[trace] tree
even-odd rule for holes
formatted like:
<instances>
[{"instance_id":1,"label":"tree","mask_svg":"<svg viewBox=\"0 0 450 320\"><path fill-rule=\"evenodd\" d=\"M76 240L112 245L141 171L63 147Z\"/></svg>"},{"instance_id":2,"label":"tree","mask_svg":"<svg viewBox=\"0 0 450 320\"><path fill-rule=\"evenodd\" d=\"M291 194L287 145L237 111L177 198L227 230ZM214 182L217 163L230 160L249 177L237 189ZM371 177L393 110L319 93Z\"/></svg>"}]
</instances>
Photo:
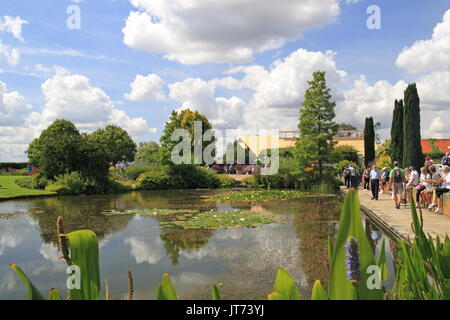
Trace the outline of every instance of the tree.
<instances>
[{"instance_id":1,"label":"tree","mask_svg":"<svg viewBox=\"0 0 450 320\"><path fill-rule=\"evenodd\" d=\"M160 155L161 147L157 142L151 141L152 142L141 143L139 144L135 157L135 161L149 164L156 163L160 161Z\"/></svg>"},{"instance_id":2,"label":"tree","mask_svg":"<svg viewBox=\"0 0 450 320\"><path fill-rule=\"evenodd\" d=\"M77 170L80 160L80 149L83 142L80 133L73 123L67 120L60 119L55 121L40 134L39 138L34 139L30 144L26 152L30 161L33 165L42 169L47 178L52 179L57 176Z\"/></svg>"},{"instance_id":3,"label":"tree","mask_svg":"<svg viewBox=\"0 0 450 320\"><path fill-rule=\"evenodd\" d=\"M408 86L404 93L403 123L403 135L404 139L403 146L403 166L406 167L412 166L417 169L423 165L424 161L424 157L421 144L420 119L420 100L415 83L408 85Z\"/></svg>"},{"instance_id":4,"label":"tree","mask_svg":"<svg viewBox=\"0 0 450 320\"><path fill-rule=\"evenodd\" d=\"M375 154L377 158L382 157L389 156L387 157L391 158L391 151L392 153L391 146L391 139L387 139L376 149Z\"/></svg>"},{"instance_id":5,"label":"tree","mask_svg":"<svg viewBox=\"0 0 450 320\"><path fill-rule=\"evenodd\" d=\"M338 130L357 130L357 128L353 125L345 123L341 123L339 124L338 125Z\"/></svg>"},{"instance_id":6,"label":"tree","mask_svg":"<svg viewBox=\"0 0 450 320\"><path fill-rule=\"evenodd\" d=\"M336 161L340 161L345 160L355 163L358 163L359 158L358 151L353 147L349 145L342 145L334 148L334 150L336 154Z\"/></svg>"},{"instance_id":7,"label":"tree","mask_svg":"<svg viewBox=\"0 0 450 320\"><path fill-rule=\"evenodd\" d=\"M366 166L374 162L375 158L375 134L373 118L372 117L368 117L365 121L364 138L365 160L365 164Z\"/></svg>"},{"instance_id":8,"label":"tree","mask_svg":"<svg viewBox=\"0 0 450 320\"><path fill-rule=\"evenodd\" d=\"M295 152L302 174L307 172L307 168L318 167L318 178L322 181L323 177L324 165L328 163L332 163L335 155L333 151L333 138L336 134L338 130L338 125L333 120L335 117L334 109L336 104L330 101L332 97L330 93L330 89L326 86L325 72L318 71L313 73L313 80L308 82L309 86L305 93L305 98L300 111L300 122L298 126L300 133Z\"/></svg>"},{"instance_id":9,"label":"tree","mask_svg":"<svg viewBox=\"0 0 450 320\"><path fill-rule=\"evenodd\" d=\"M250 149L244 144L244 148L240 142L242 141L240 140L236 140L232 143L229 143L226 148L226 150L222 158L223 163L226 164L238 164L238 159L239 160L243 160L244 163L239 163L240 164L253 164L254 159L256 159L256 157ZM232 152L233 154L233 159L228 159L229 161L227 162L227 153L231 153ZM238 158L243 156L243 159Z\"/></svg>"},{"instance_id":10,"label":"tree","mask_svg":"<svg viewBox=\"0 0 450 320\"><path fill-rule=\"evenodd\" d=\"M393 117L391 128L391 150L390 154L392 161L398 161L401 165L403 162L403 100L398 100L400 101L395 100L394 106Z\"/></svg>"},{"instance_id":11,"label":"tree","mask_svg":"<svg viewBox=\"0 0 450 320\"><path fill-rule=\"evenodd\" d=\"M133 161L136 151L136 145L129 135L127 131L117 126L113 125L109 125L105 127L107 128L97 130L90 135L90 139L95 141L100 144L103 145L108 155L109 162L114 164L120 161Z\"/></svg>"},{"instance_id":12,"label":"tree","mask_svg":"<svg viewBox=\"0 0 450 320\"><path fill-rule=\"evenodd\" d=\"M204 141L203 136L208 130L212 129L212 125L206 117L197 111L191 111L190 109L186 109L179 112L176 111L172 111L169 121L167 121L161 137L160 136L161 147L163 148L162 153L163 153L162 160L165 163L171 164L171 152L174 147L184 139L180 136L178 141L172 141L171 137L175 130L180 129L186 129L191 139L191 159L192 163L198 162L204 165L204 161L200 161L200 159L194 159L195 151L194 147L196 144L201 147L202 154L206 147L214 141ZM202 130L200 135L196 137L194 133L195 125L195 121L201 122ZM211 154L215 157L215 147ZM194 138L198 138L196 142Z\"/></svg>"}]
</instances>

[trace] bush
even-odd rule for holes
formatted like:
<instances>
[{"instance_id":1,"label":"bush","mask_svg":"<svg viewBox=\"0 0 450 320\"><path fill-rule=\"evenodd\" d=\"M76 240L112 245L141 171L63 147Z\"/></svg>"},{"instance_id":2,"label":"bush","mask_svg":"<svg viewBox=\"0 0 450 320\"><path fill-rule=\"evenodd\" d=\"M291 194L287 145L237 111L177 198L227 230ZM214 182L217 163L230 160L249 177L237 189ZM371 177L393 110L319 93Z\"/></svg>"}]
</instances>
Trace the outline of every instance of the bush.
<instances>
[{"instance_id":1,"label":"bush","mask_svg":"<svg viewBox=\"0 0 450 320\"><path fill-rule=\"evenodd\" d=\"M180 188L182 184L180 180L171 175L164 170L149 171L151 172L142 173L138 178L137 182L140 189L149 190L159 190Z\"/></svg>"},{"instance_id":2,"label":"bush","mask_svg":"<svg viewBox=\"0 0 450 320\"><path fill-rule=\"evenodd\" d=\"M125 168L119 175L121 175L123 179L128 180L135 180L143 173L144 173L156 170L157 167L149 165L140 165L138 166L130 166Z\"/></svg>"},{"instance_id":3,"label":"bush","mask_svg":"<svg viewBox=\"0 0 450 320\"><path fill-rule=\"evenodd\" d=\"M254 175L251 176L247 177L246 177L241 181L241 185L244 186L258 187L258 185L257 183Z\"/></svg>"},{"instance_id":4,"label":"bush","mask_svg":"<svg viewBox=\"0 0 450 320\"><path fill-rule=\"evenodd\" d=\"M388 168L392 168L392 161L390 156L382 156L378 158L376 162L377 167L381 169L382 168L386 167Z\"/></svg>"},{"instance_id":5,"label":"bush","mask_svg":"<svg viewBox=\"0 0 450 320\"><path fill-rule=\"evenodd\" d=\"M216 176L220 179L220 187L223 188L230 188L234 186L236 182L236 180L235 180L229 176L225 174L221 174Z\"/></svg>"},{"instance_id":6,"label":"bush","mask_svg":"<svg viewBox=\"0 0 450 320\"><path fill-rule=\"evenodd\" d=\"M178 165L170 167L170 173L174 176L179 177L181 180L182 188L216 188L220 187L220 181L216 174L213 170L193 165Z\"/></svg>"},{"instance_id":7,"label":"bush","mask_svg":"<svg viewBox=\"0 0 450 320\"><path fill-rule=\"evenodd\" d=\"M45 188L50 182L50 181L43 172L44 171L39 171L37 174L32 177L32 188L35 189L45 189Z\"/></svg>"},{"instance_id":8,"label":"bush","mask_svg":"<svg viewBox=\"0 0 450 320\"><path fill-rule=\"evenodd\" d=\"M23 188L34 189L31 177L22 177L24 178L20 178L16 180L15 179L15 183L19 186Z\"/></svg>"},{"instance_id":9,"label":"bush","mask_svg":"<svg viewBox=\"0 0 450 320\"><path fill-rule=\"evenodd\" d=\"M84 177L79 172L71 172L73 173L58 176L55 181L50 182L45 188L46 191L56 192L61 195L74 195L85 194L89 195L94 194L108 194L122 192L130 190L132 189L106 177L96 179Z\"/></svg>"}]
</instances>

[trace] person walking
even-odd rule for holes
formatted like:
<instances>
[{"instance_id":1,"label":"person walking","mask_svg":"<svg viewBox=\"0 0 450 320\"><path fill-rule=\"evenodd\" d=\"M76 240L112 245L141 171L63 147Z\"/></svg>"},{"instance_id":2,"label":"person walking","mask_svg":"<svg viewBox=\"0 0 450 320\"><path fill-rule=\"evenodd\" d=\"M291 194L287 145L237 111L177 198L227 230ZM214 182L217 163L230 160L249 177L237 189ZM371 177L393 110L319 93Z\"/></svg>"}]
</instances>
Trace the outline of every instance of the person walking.
<instances>
[{"instance_id":1,"label":"person walking","mask_svg":"<svg viewBox=\"0 0 450 320\"><path fill-rule=\"evenodd\" d=\"M370 180L370 174L371 170L369 165L365 167L363 173L363 187L364 191L369 190Z\"/></svg>"},{"instance_id":2,"label":"person walking","mask_svg":"<svg viewBox=\"0 0 450 320\"><path fill-rule=\"evenodd\" d=\"M349 165L348 169L350 172L350 188L358 188L358 185L356 177L356 170L353 165Z\"/></svg>"},{"instance_id":3,"label":"person walking","mask_svg":"<svg viewBox=\"0 0 450 320\"><path fill-rule=\"evenodd\" d=\"M389 178L389 185L392 190L393 194L394 201L395 207L396 209L400 209L400 206L402 197L403 189L403 183L405 179L405 174L404 170L399 167L399 163L396 160L393 164L394 168L390 171Z\"/></svg>"},{"instance_id":4,"label":"person walking","mask_svg":"<svg viewBox=\"0 0 450 320\"><path fill-rule=\"evenodd\" d=\"M381 174L376 165L375 164L372 168L372 169L370 172L370 188L372 192L372 200L378 200Z\"/></svg>"},{"instance_id":5,"label":"person walking","mask_svg":"<svg viewBox=\"0 0 450 320\"><path fill-rule=\"evenodd\" d=\"M349 169L348 166L346 166L343 171L344 181L344 183L347 189L351 188L350 187L350 182L351 174Z\"/></svg>"}]
</instances>

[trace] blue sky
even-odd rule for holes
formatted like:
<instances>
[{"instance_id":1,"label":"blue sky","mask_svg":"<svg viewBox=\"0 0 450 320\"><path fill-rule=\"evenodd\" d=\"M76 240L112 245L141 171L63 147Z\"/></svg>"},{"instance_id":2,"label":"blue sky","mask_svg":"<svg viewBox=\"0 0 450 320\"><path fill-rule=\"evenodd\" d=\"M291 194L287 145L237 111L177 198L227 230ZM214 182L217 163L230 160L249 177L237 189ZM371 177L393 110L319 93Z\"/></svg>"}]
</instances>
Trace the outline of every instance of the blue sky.
<instances>
[{"instance_id":1,"label":"blue sky","mask_svg":"<svg viewBox=\"0 0 450 320\"><path fill-rule=\"evenodd\" d=\"M23 43L15 33L0 28L0 82L5 86L0 102L0 137L0 161L24 159L25 146L55 117L64 117L76 122L82 130L90 130L108 123L117 123L130 130L137 141L157 140L171 110L186 107L200 110L217 123L217 128L244 129L251 127L295 129L302 97L308 78L314 69L323 68L330 76L329 84L338 103L336 119L361 126L365 116L374 116L384 127L382 134L387 135L394 98L400 98L407 83L417 81L424 106L422 125L424 136L450 137L444 120L450 105L449 83L450 64L435 57L450 56L450 33L440 32L433 36L433 30L439 23L450 26L444 15L450 8L448 0L421 1L417 0L353 1L323 0L282 0L278 9L251 7L255 0L230 0L234 5L211 5L211 0L194 0L195 7L176 8L175 1L167 0L168 6L157 0L42 0L38 2L27 0L2 0L0 4L0 26L6 17L19 17L28 23L20 25ZM166 21L176 18L178 22L160 25L162 36L174 35L174 42L166 41L153 31L144 32L152 22L132 16L132 11ZM365 24L369 16L366 11L371 4L381 8L381 30L369 30ZM81 29L70 30L66 27L67 7L77 5L81 12ZM136 84L136 98L127 98L125 93L132 93L130 85L138 75L151 76L152 82ZM1 51L17 50L21 57L12 64ZM234 54L237 47L251 49L251 55ZM92 109L92 121L76 112L89 114ZM416 41L429 41L423 49ZM22 119L13 123L6 117ZM297 15L290 15L290 9L296 10ZM270 43L272 48L260 48ZM408 51L400 58L403 48ZM272 40L280 41L273 46ZM426 49L426 60L422 53ZM305 4L297 7L296 2ZM172 55L171 61L165 55Z\"/></svg>"}]
</instances>

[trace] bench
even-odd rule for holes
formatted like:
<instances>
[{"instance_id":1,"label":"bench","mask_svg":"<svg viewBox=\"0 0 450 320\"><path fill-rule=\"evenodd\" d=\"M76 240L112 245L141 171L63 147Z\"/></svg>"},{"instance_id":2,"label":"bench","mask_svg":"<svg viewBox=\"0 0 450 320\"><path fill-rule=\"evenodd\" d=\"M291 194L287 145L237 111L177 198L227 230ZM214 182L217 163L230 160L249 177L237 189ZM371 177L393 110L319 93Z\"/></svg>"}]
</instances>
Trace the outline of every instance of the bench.
<instances>
[{"instance_id":1,"label":"bench","mask_svg":"<svg viewBox=\"0 0 450 320\"><path fill-rule=\"evenodd\" d=\"M443 195L443 214L450 216L450 193L446 193L444 194Z\"/></svg>"}]
</instances>

